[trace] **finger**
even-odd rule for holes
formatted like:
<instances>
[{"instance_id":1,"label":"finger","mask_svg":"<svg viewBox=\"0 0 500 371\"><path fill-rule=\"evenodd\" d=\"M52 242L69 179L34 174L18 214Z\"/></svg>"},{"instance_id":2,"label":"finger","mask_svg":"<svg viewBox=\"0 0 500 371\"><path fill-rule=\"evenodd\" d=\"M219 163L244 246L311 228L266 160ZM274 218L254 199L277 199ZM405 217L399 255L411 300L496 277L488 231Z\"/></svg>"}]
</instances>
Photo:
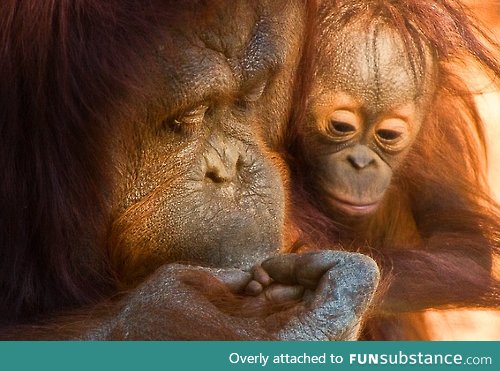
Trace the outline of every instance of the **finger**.
<instances>
[{"instance_id":1,"label":"finger","mask_svg":"<svg viewBox=\"0 0 500 371\"><path fill-rule=\"evenodd\" d=\"M252 279L252 275L250 273L237 269L220 269L202 268L200 269L210 273L227 286L231 292L235 293L242 292L248 285Z\"/></svg>"},{"instance_id":2,"label":"finger","mask_svg":"<svg viewBox=\"0 0 500 371\"><path fill-rule=\"evenodd\" d=\"M268 273L260 265L258 266L254 266L252 269L253 279L260 283L262 286L266 287L270 285L272 281L272 280Z\"/></svg>"},{"instance_id":3,"label":"finger","mask_svg":"<svg viewBox=\"0 0 500 371\"><path fill-rule=\"evenodd\" d=\"M304 287L295 285L296 286L285 285L277 283L274 283L265 290L264 293L266 299L274 304L280 304L295 301L301 299L304 293Z\"/></svg>"},{"instance_id":4,"label":"finger","mask_svg":"<svg viewBox=\"0 0 500 371\"><path fill-rule=\"evenodd\" d=\"M338 251L320 251L316 252L305 253L298 256L295 263L295 274L297 283L309 289L314 289L323 275L330 269L337 265L342 257L346 253Z\"/></svg>"},{"instance_id":5,"label":"finger","mask_svg":"<svg viewBox=\"0 0 500 371\"><path fill-rule=\"evenodd\" d=\"M262 293L263 289L263 287L261 283L254 280L252 280L245 288L244 293L250 296L257 296Z\"/></svg>"},{"instance_id":6,"label":"finger","mask_svg":"<svg viewBox=\"0 0 500 371\"><path fill-rule=\"evenodd\" d=\"M331 268L338 263L339 257L344 252L336 251L320 251L316 252L310 252L302 254L293 254L281 255L268 259L262 263L262 267L268 274L271 278L279 282L287 284L295 284L302 285L307 288L314 289L322 276Z\"/></svg>"},{"instance_id":7,"label":"finger","mask_svg":"<svg viewBox=\"0 0 500 371\"><path fill-rule=\"evenodd\" d=\"M296 283L295 267L298 256L297 254L288 254L284 255L279 255L268 259L264 261L261 265L262 267L272 279L281 283L286 284L292 285Z\"/></svg>"}]
</instances>

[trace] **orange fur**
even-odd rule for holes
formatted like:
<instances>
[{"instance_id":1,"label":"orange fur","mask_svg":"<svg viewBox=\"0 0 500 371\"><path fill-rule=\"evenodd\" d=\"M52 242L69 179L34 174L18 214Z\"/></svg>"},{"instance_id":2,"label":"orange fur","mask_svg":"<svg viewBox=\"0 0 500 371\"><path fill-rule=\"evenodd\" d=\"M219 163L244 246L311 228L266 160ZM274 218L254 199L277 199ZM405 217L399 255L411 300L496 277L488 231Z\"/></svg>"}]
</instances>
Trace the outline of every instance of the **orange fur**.
<instances>
[{"instance_id":1,"label":"orange fur","mask_svg":"<svg viewBox=\"0 0 500 371\"><path fill-rule=\"evenodd\" d=\"M500 77L500 65L489 47L499 48L474 23L460 3L453 0L428 1L414 0L403 2L381 0L377 1L340 1L324 2L320 8L321 27L324 34L341 32L343 26L357 17L368 14L383 18L405 41L409 60L416 71L423 67L425 46L430 46L437 62L436 92L425 121L417 139L403 165L394 175L391 189L386 195L383 207L374 215L353 228L348 228L329 218L328 211L314 185L314 166L303 155L311 149L304 149L302 138L306 134L302 121L294 121L290 127L291 138L287 151L292 174L295 212L294 218L302 234L301 239L308 245L323 248L338 248L364 252L375 258L381 266L383 275L390 283L364 333L368 338L383 339L425 339L429 336L425 319L417 312L429 308L480 307L497 307L500 303L500 284L492 274L492 261L500 253L500 214L498 205L491 199L485 175L486 151L484 127L463 76L456 72L461 64L472 61L493 77Z\"/></svg>"}]
</instances>

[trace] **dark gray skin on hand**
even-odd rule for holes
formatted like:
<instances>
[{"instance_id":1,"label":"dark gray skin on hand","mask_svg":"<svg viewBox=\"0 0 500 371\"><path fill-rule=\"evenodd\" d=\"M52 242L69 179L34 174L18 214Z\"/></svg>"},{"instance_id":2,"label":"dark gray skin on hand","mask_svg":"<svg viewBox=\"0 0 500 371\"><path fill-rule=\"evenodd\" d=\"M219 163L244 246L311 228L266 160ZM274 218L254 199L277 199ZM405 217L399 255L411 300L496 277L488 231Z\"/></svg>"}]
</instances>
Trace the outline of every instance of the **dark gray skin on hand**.
<instances>
[{"instance_id":1,"label":"dark gray skin on hand","mask_svg":"<svg viewBox=\"0 0 500 371\"><path fill-rule=\"evenodd\" d=\"M329 212L343 222L356 221L361 217L373 214L381 204L395 171L416 139L433 92L431 81L433 74L432 61L429 51L425 51L427 62L426 70L411 67L402 38L382 22L361 19L354 21L337 34L325 36L319 56L307 122L304 149L311 164L317 164L314 170L315 182L319 194L324 195Z\"/></svg>"},{"instance_id":2,"label":"dark gray skin on hand","mask_svg":"<svg viewBox=\"0 0 500 371\"><path fill-rule=\"evenodd\" d=\"M379 281L379 271L375 262L366 255L334 251L325 251L300 255L292 254L269 259L262 264L263 269L277 282L295 287L299 286L304 288L304 300L301 305L302 309L298 316L294 317L279 331L278 336L280 340L353 340L357 339L364 315L370 304ZM286 297L283 287L279 287L268 296L272 299L277 296L281 301Z\"/></svg>"},{"instance_id":3,"label":"dark gray skin on hand","mask_svg":"<svg viewBox=\"0 0 500 371\"><path fill-rule=\"evenodd\" d=\"M253 276L238 269L222 269L193 267L171 264L161 268L129 298L118 314L110 321L86 334L85 339L157 339L170 339L165 334L177 334L173 339L212 339L223 338L242 339L311 340L356 340L363 317L370 304L379 280L378 267L372 259L362 254L334 251L321 251L301 255L289 254L270 258L263 263L261 268L274 282L267 280L266 302L288 301L302 298L301 302L286 312L279 312L264 318L244 318L226 314L207 300L203 293L192 288L182 280L183 273L206 272L216 277L234 292L242 292ZM184 327L189 327L189 336L182 337ZM155 303L166 301L170 304L158 307ZM277 321L283 324L280 328L276 328ZM177 320L169 321L173 316ZM151 308L155 309L152 316Z\"/></svg>"}]
</instances>

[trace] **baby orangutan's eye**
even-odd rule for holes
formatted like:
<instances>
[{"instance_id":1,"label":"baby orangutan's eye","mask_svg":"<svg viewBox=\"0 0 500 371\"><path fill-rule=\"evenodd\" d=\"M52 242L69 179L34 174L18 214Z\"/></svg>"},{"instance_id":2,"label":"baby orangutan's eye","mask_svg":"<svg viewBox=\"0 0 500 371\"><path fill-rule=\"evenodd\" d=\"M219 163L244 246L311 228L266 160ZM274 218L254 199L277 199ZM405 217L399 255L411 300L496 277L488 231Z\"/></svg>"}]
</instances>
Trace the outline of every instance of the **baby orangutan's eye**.
<instances>
[{"instance_id":1,"label":"baby orangutan's eye","mask_svg":"<svg viewBox=\"0 0 500 371\"><path fill-rule=\"evenodd\" d=\"M330 124L330 128L331 132L337 135L344 135L352 133L356 131L356 128L352 125L344 122L336 121L331 121Z\"/></svg>"},{"instance_id":2,"label":"baby orangutan's eye","mask_svg":"<svg viewBox=\"0 0 500 371\"><path fill-rule=\"evenodd\" d=\"M329 116L329 120L326 125L326 131L330 138L337 141L343 141L348 140L355 136L359 130L360 124L358 116L352 112L347 110L338 110L333 112L333 114Z\"/></svg>"},{"instance_id":3,"label":"baby orangutan's eye","mask_svg":"<svg viewBox=\"0 0 500 371\"><path fill-rule=\"evenodd\" d=\"M385 141L393 141L398 139L399 138L404 134L400 132L395 130L384 129L380 129L378 130L377 131L377 136L381 139Z\"/></svg>"},{"instance_id":4,"label":"baby orangutan's eye","mask_svg":"<svg viewBox=\"0 0 500 371\"><path fill-rule=\"evenodd\" d=\"M410 126L408 122L404 120L397 118L392 118L383 121L376 127L375 132L375 137L380 146L385 149L389 151L398 151L403 149L409 144L410 140Z\"/></svg>"}]
</instances>

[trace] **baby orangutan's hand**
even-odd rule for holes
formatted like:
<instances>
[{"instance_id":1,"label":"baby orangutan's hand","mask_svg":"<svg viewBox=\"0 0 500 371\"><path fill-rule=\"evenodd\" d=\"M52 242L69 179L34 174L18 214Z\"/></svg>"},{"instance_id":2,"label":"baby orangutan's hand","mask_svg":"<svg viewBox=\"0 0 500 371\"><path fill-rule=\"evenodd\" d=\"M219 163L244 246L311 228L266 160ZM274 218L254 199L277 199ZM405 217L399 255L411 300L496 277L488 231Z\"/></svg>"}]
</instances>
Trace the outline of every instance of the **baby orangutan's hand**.
<instances>
[{"instance_id":1,"label":"baby orangutan's hand","mask_svg":"<svg viewBox=\"0 0 500 371\"><path fill-rule=\"evenodd\" d=\"M266 304L277 305L294 302L302 299L306 288L300 284L286 284L275 281L270 277L265 268L261 265L256 265L251 269L252 279L247 285L244 292L247 295L261 298Z\"/></svg>"}]
</instances>

